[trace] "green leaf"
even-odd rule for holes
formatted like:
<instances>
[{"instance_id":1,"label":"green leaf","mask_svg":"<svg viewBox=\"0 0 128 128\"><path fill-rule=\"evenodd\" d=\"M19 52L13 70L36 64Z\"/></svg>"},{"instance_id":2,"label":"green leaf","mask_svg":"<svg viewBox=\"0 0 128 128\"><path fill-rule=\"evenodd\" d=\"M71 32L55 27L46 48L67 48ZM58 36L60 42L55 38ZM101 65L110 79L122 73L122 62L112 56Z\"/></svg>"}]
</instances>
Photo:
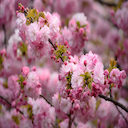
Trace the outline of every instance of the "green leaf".
<instances>
[{"instance_id":1,"label":"green leaf","mask_svg":"<svg viewBox=\"0 0 128 128\"><path fill-rule=\"evenodd\" d=\"M2 105L0 105L0 114L2 111Z\"/></svg>"},{"instance_id":2,"label":"green leaf","mask_svg":"<svg viewBox=\"0 0 128 128\"><path fill-rule=\"evenodd\" d=\"M20 84L22 90L23 89L24 89L23 81L24 82L25 81L25 77L24 77L21 75L19 75L18 83Z\"/></svg>"},{"instance_id":3,"label":"green leaf","mask_svg":"<svg viewBox=\"0 0 128 128\"><path fill-rule=\"evenodd\" d=\"M54 53L56 57L56 59L62 58L64 62L66 60L67 58L68 57L62 55L65 54L67 52L67 48L63 45L57 45L57 48L54 52Z\"/></svg>"},{"instance_id":4,"label":"green leaf","mask_svg":"<svg viewBox=\"0 0 128 128\"><path fill-rule=\"evenodd\" d=\"M20 121L18 116L14 116L13 114L12 119L18 126L20 123Z\"/></svg>"},{"instance_id":5,"label":"green leaf","mask_svg":"<svg viewBox=\"0 0 128 128\"><path fill-rule=\"evenodd\" d=\"M0 71L3 67L3 63L4 59L0 54Z\"/></svg>"},{"instance_id":6,"label":"green leaf","mask_svg":"<svg viewBox=\"0 0 128 128\"><path fill-rule=\"evenodd\" d=\"M79 29L81 26L79 21L78 20L76 23Z\"/></svg>"},{"instance_id":7,"label":"green leaf","mask_svg":"<svg viewBox=\"0 0 128 128\"><path fill-rule=\"evenodd\" d=\"M41 17L45 19L45 14L43 12L39 12L39 17Z\"/></svg>"},{"instance_id":8,"label":"green leaf","mask_svg":"<svg viewBox=\"0 0 128 128\"><path fill-rule=\"evenodd\" d=\"M19 47L20 50L23 56L27 55L27 44L26 43L22 43Z\"/></svg>"},{"instance_id":9,"label":"green leaf","mask_svg":"<svg viewBox=\"0 0 128 128\"><path fill-rule=\"evenodd\" d=\"M3 84L4 89L5 88L8 88L8 81L6 79Z\"/></svg>"},{"instance_id":10,"label":"green leaf","mask_svg":"<svg viewBox=\"0 0 128 128\"><path fill-rule=\"evenodd\" d=\"M67 89L72 89L71 84L72 73L69 72L67 76L66 75L67 85L66 83Z\"/></svg>"},{"instance_id":11,"label":"green leaf","mask_svg":"<svg viewBox=\"0 0 128 128\"><path fill-rule=\"evenodd\" d=\"M90 73L88 72L83 73L85 74L80 74L81 77L83 77L83 83L84 81L83 88L86 87L86 84L91 91L92 87L92 82L93 80Z\"/></svg>"},{"instance_id":12,"label":"green leaf","mask_svg":"<svg viewBox=\"0 0 128 128\"><path fill-rule=\"evenodd\" d=\"M30 119L32 119L33 115L32 110L32 105L28 104L27 107L27 112Z\"/></svg>"},{"instance_id":13,"label":"green leaf","mask_svg":"<svg viewBox=\"0 0 128 128\"><path fill-rule=\"evenodd\" d=\"M96 105L96 109L97 111L101 103L101 100L97 100Z\"/></svg>"}]
</instances>

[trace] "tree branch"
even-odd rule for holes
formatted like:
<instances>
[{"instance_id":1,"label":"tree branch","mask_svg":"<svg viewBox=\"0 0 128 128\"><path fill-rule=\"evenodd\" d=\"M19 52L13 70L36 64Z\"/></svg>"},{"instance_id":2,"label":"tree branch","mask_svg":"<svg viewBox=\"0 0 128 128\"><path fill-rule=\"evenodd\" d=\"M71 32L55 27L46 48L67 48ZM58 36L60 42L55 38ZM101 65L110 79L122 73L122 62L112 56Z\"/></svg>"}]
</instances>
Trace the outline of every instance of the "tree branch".
<instances>
[{"instance_id":1,"label":"tree branch","mask_svg":"<svg viewBox=\"0 0 128 128\"><path fill-rule=\"evenodd\" d=\"M2 26L4 33L4 45L6 46L7 45L7 41L6 32L6 27L4 23Z\"/></svg>"},{"instance_id":2,"label":"tree branch","mask_svg":"<svg viewBox=\"0 0 128 128\"><path fill-rule=\"evenodd\" d=\"M95 0L101 4L112 7L116 7L118 5L116 3L104 2L106 1L100 0Z\"/></svg>"},{"instance_id":3,"label":"tree branch","mask_svg":"<svg viewBox=\"0 0 128 128\"><path fill-rule=\"evenodd\" d=\"M117 110L121 115L127 124L128 124L128 122L126 118L117 106L115 104L115 106Z\"/></svg>"},{"instance_id":4,"label":"tree branch","mask_svg":"<svg viewBox=\"0 0 128 128\"><path fill-rule=\"evenodd\" d=\"M57 50L54 44L52 43L51 39L48 39L49 43L51 44L55 51L56 50ZM64 61L62 57L61 56L60 58L63 63Z\"/></svg>"},{"instance_id":5,"label":"tree branch","mask_svg":"<svg viewBox=\"0 0 128 128\"><path fill-rule=\"evenodd\" d=\"M53 107L53 105L42 95L39 96L42 97L49 105Z\"/></svg>"},{"instance_id":6,"label":"tree branch","mask_svg":"<svg viewBox=\"0 0 128 128\"><path fill-rule=\"evenodd\" d=\"M99 95L99 97L107 101L109 101L121 108L128 113L128 108L127 108L122 104L110 98L103 95Z\"/></svg>"},{"instance_id":7,"label":"tree branch","mask_svg":"<svg viewBox=\"0 0 128 128\"><path fill-rule=\"evenodd\" d=\"M128 122L124 115L123 114L117 106L115 105L116 108L119 113L123 118L128 125ZM110 98L113 99L111 87L111 83L109 87L110 94Z\"/></svg>"},{"instance_id":8,"label":"tree branch","mask_svg":"<svg viewBox=\"0 0 128 128\"><path fill-rule=\"evenodd\" d=\"M0 96L0 100L1 98L5 103L6 101L7 106L8 104L10 108L15 108L20 114L24 115L24 114L21 110L17 108L12 106L10 102L6 99L4 97Z\"/></svg>"}]
</instances>

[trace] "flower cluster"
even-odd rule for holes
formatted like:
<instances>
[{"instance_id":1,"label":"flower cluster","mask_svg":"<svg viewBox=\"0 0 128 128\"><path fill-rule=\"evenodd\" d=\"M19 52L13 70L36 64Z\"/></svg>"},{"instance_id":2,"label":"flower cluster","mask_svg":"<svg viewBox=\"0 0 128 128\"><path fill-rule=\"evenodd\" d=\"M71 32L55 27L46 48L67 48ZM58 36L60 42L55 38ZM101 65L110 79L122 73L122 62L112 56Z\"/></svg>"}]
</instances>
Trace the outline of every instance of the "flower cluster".
<instances>
[{"instance_id":1,"label":"flower cluster","mask_svg":"<svg viewBox=\"0 0 128 128\"><path fill-rule=\"evenodd\" d=\"M124 2L123 0L114 2L110 1L78 0L12 0L11 3L7 0L0 0L0 128L97 128L128 128L128 118L127 85L128 63L128 35L127 26L128 14L127 12L128 2ZM111 13L107 12L111 9Z\"/></svg>"}]
</instances>

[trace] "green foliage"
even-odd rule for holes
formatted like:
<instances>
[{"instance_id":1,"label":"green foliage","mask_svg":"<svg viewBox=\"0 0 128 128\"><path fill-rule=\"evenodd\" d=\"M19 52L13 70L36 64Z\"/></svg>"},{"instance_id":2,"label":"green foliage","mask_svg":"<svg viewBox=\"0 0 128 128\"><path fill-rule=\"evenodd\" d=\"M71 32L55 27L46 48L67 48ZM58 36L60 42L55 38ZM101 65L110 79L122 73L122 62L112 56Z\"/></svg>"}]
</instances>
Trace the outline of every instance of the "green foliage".
<instances>
[{"instance_id":1,"label":"green foliage","mask_svg":"<svg viewBox=\"0 0 128 128\"><path fill-rule=\"evenodd\" d=\"M60 58L62 58L63 61L67 60L67 56L63 56L63 54L67 52L67 48L63 45L57 45L57 48L54 52L55 55L57 60Z\"/></svg>"},{"instance_id":2,"label":"green foliage","mask_svg":"<svg viewBox=\"0 0 128 128\"><path fill-rule=\"evenodd\" d=\"M86 84L91 91L92 88L92 82L93 80L90 73L88 72L84 72L86 73L79 75L82 77L83 77L84 84L83 87L86 87Z\"/></svg>"},{"instance_id":3,"label":"green foliage","mask_svg":"<svg viewBox=\"0 0 128 128\"><path fill-rule=\"evenodd\" d=\"M21 107L28 109L27 110L27 112L29 119L33 120L33 116L32 105L28 104Z\"/></svg>"},{"instance_id":4,"label":"green foliage","mask_svg":"<svg viewBox=\"0 0 128 128\"><path fill-rule=\"evenodd\" d=\"M29 103L27 106L27 112L30 119L32 119L33 115L32 111L32 107Z\"/></svg>"},{"instance_id":5,"label":"green foliage","mask_svg":"<svg viewBox=\"0 0 128 128\"><path fill-rule=\"evenodd\" d=\"M26 56L27 54L27 44L26 43L22 43L19 47L20 50L22 54L22 56Z\"/></svg>"},{"instance_id":6,"label":"green foliage","mask_svg":"<svg viewBox=\"0 0 128 128\"><path fill-rule=\"evenodd\" d=\"M66 87L67 85L67 89L72 89L71 84L72 73L69 72L67 76L66 77L67 83Z\"/></svg>"},{"instance_id":7,"label":"green foliage","mask_svg":"<svg viewBox=\"0 0 128 128\"><path fill-rule=\"evenodd\" d=\"M113 58L110 60L110 64L108 70L110 73L112 70L112 69L116 68L116 63L117 63Z\"/></svg>"},{"instance_id":8,"label":"green foliage","mask_svg":"<svg viewBox=\"0 0 128 128\"><path fill-rule=\"evenodd\" d=\"M6 79L3 84L4 89L5 88L8 88L8 81Z\"/></svg>"},{"instance_id":9,"label":"green foliage","mask_svg":"<svg viewBox=\"0 0 128 128\"><path fill-rule=\"evenodd\" d=\"M26 20L27 18L26 23L26 25L30 25L32 23L36 21L38 21L39 17L41 17L45 19L45 14L43 12L39 12L39 14L36 9L29 9L26 15Z\"/></svg>"},{"instance_id":10,"label":"green foliage","mask_svg":"<svg viewBox=\"0 0 128 128\"><path fill-rule=\"evenodd\" d=\"M26 24L27 25L28 25L38 20L38 14L36 9L29 9L27 13L26 19L27 17Z\"/></svg>"},{"instance_id":11,"label":"green foliage","mask_svg":"<svg viewBox=\"0 0 128 128\"><path fill-rule=\"evenodd\" d=\"M113 8L114 10L115 11L116 11L121 8L122 5L125 0L119 0L117 6Z\"/></svg>"},{"instance_id":12,"label":"green foliage","mask_svg":"<svg viewBox=\"0 0 128 128\"><path fill-rule=\"evenodd\" d=\"M25 77L24 77L21 75L19 75L18 83L20 84L22 90L23 89L24 89L23 81L24 82L25 81Z\"/></svg>"},{"instance_id":13,"label":"green foliage","mask_svg":"<svg viewBox=\"0 0 128 128\"><path fill-rule=\"evenodd\" d=\"M98 109L101 103L101 100L99 98L96 102L96 111Z\"/></svg>"},{"instance_id":14,"label":"green foliage","mask_svg":"<svg viewBox=\"0 0 128 128\"><path fill-rule=\"evenodd\" d=\"M96 119L92 121L92 123L95 127L96 125L96 128L99 128L97 127L98 125L98 120Z\"/></svg>"},{"instance_id":15,"label":"green foliage","mask_svg":"<svg viewBox=\"0 0 128 128\"><path fill-rule=\"evenodd\" d=\"M0 114L2 111L2 105L0 105Z\"/></svg>"},{"instance_id":16,"label":"green foliage","mask_svg":"<svg viewBox=\"0 0 128 128\"><path fill-rule=\"evenodd\" d=\"M18 116L14 116L13 114L12 119L18 126L20 123L20 121Z\"/></svg>"},{"instance_id":17,"label":"green foliage","mask_svg":"<svg viewBox=\"0 0 128 128\"><path fill-rule=\"evenodd\" d=\"M86 27L86 23L85 25L80 25L80 22L78 20L76 23L78 28L82 28Z\"/></svg>"},{"instance_id":18,"label":"green foliage","mask_svg":"<svg viewBox=\"0 0 128 128\"><path fill-rule=\"evenodd\" d=\"M55 127L53 128L61 128L59 124L63 121L58 118L56 118L55 125Z\"/></svg>"},{"instance_id":19,"label":"green foliage","mask_svg":"<svg viewBox=\"0 0 128 128\"><path fill-rule=\"evenodd\" d=\"M3 67L3 63L4 59L0 54L0 71Z\"/></svg>"}]
</instances>

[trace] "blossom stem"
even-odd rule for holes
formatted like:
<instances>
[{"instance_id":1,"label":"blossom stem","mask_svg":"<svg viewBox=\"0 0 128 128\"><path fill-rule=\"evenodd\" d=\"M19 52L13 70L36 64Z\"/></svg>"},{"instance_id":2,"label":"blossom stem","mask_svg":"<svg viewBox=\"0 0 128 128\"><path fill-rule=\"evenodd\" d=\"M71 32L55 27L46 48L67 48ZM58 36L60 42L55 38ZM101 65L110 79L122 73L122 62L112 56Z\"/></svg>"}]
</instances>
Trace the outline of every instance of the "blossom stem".
<instances>
[{"instance_id":1,"label":"blossom stem","mask_svg":"<svg viewBox=\"0 0 128 128\"><path fill-rule=\"evenodd\" d=\"M116 101L111 98L107 97L103 95L99 95L99 97L107 101L109 101L116 105L117 106L121 108L128 113L128 108L127 108L122 104Z\"/></svg>"}]
</instances>

